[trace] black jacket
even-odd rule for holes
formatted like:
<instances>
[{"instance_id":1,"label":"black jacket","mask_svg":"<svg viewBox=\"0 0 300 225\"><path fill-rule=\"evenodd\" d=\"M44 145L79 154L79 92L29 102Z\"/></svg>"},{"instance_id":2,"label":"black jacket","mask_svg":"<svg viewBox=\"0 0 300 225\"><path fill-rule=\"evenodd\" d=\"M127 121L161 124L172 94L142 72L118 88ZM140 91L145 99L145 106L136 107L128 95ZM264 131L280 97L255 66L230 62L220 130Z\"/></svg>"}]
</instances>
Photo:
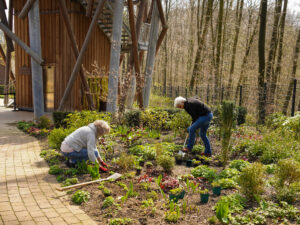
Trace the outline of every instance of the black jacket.
<instances>
[{"instance_id":1,"label":"black jacket","mask_svg":"<svg viewBox=\"0 0 300 225\"><path fill-rule=\"evenodd\" d=\"M188 114L190 114L192 118L192 122L194 123L200 116L204 116L211 112L211 110L209 107L199 100L195 98L188 98L186 102L184 104L184 108Z\"/></svg>"}]
</instances>

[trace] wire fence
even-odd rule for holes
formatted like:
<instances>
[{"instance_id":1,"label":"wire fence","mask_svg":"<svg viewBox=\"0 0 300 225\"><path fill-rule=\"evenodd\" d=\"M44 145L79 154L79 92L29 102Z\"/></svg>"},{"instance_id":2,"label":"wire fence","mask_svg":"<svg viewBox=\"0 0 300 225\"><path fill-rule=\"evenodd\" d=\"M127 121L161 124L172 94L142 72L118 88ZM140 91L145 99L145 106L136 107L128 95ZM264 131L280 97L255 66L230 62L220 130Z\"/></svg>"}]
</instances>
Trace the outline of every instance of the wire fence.
<instances>
[{"instance_id":1,"label":"wire fence","mask_svg":"<svg viewBox=\"0 0 300 225\"><path fill-rule=\"evenodd\" d=\"M187 87L181 86L163 86L153 85L152 89L154 94L161 96L172 98L176 98L178 96L182 96L186 98L193 97L197 96L197 97L211 106L216 105L225 100L230 100L236 102L237 105L241 106L246 107L249 113L256 114L258 113L258 106L259 100L263 102L264 108L266 113L273 112L284 112L284 108L286 107L286 113L290 115L294 115L296 111L300 110L300 102L299 91L299 81L297 86L297 80L293 78L293 85L277 85L276 89L273 93L267 90L267 85L265 82L264 89L260 92L258 86L250 85L241 85L241 86L229 89L223 86L222 86L216 90L214 83L200 86L197 86L192 89ZM287 99L288 90L291 96ZM260 93L264 96L259 97ZM267 98L267 92L269 93Z\"/></svg>"}]
</instances>

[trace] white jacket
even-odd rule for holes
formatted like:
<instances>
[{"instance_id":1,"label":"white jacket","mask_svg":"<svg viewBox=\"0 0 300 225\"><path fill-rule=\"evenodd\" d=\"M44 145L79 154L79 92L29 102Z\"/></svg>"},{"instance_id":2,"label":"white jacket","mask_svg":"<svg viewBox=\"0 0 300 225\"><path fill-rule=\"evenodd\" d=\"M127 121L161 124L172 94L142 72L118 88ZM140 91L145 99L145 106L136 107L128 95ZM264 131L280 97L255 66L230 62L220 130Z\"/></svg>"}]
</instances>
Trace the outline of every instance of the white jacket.
<instances>
[{"instance_id":1,"label":"white jacket","mask_svg":"<svg viewBox=\"0 0 300 225\"><path fill-rule=\"evenodd\" d=\"M67 144L73 150L78 152L82 149L87 149L89 159L92 163L96 161L96 156L94 152L95 150L98 151L96 145L96 139L97 141L96 133L96 129L95 124L91 123L87 126L86 126L79 128L69 135L64 139L63 143ZM100 158L100 153L99 156Z\"/></svg>"}]
</instances>

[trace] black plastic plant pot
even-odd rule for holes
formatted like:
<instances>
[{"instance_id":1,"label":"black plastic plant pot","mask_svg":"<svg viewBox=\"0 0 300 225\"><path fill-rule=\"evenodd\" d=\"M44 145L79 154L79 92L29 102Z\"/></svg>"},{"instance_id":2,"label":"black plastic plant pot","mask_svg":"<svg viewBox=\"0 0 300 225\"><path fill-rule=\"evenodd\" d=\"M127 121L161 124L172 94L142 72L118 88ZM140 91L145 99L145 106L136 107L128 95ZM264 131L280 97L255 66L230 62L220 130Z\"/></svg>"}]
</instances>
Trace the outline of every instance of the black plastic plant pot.
<instances>
[{"instance_id":1,"label":"black plastic plant pot","mask_svg":"<svg viewBox=\"0 0 300 225\"><path fill-rule=\"evenodd\" d=\"M221 195L221 186L217 186L219 187L213 187L213 189L212 190L214 195L219 196Z\"/></svg>"},{"instance_id":2,"label":"black plastic plant pot","mask_svg":"<svg viewBox=\"0 0 300 225\"><path fill-rule=\"evenodd\" d=\"M173 199L173 202L177 203L179 199L183 199L185 195L185 191L183 190L182 192L176 195L175 195L171 193L169 193L169 200L172 201Z\"/></svg>"},{"instance_id":3,"label":"black plastic plant pot","mask_svg":"<svg viewBox=\"0 0 300 225\"><path fill-rule=\"evenodd\" d=\"M192 167L192 160L187 160L186 163L186 167Z\"/></svg>"},{"instance_id":4,"label":"black plastic plant pot","mask_svg":"<svg viewBox=\"0 0 300 225\"><path fill-rule=\"evenodd\" d=\"M183 161L181 159L177 159L175 158L176 163L177 165L181 165Z\"/></svg>"},{"instance_id":5,"label":"black plastic plant pot","mask_svg":"<svg viewBox=\"0 0 300 225\"><path fill-rule=\"evenodd\" d=\"M206 194L200 194L201 202L202 203L207 203L209 198L209 194L208 193Z\"/></svg>"},{"instance_id":6,"label":"black plastic plant pot","mask_svg":"<svg viewBox=\"0 0 300 225\"><path fill-rule=\"evenodd\" d=\"M141 173L141 169L136 169L136 174L138 177Z\"/></svg>"}]
</instances>

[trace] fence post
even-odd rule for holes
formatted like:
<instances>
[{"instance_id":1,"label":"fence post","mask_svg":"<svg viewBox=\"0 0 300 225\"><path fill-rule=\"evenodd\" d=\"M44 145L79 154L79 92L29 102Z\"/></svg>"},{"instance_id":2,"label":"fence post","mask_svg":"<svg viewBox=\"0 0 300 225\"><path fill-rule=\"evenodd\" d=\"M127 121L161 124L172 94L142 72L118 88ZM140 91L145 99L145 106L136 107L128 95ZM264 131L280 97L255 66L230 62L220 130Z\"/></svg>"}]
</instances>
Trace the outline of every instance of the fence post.
<instances>
[{"instance_id":1,"label":"fence post","mask_svg":"<svg viewBox=\"0 0 300 225\"><path fill-rule=\"evenodd\" d=\"M239 88L240 89L239 92L240 90L239 96L240 94L239 99L239 106L242 106L242 91L243 87L241 84Z\"/></svg>"},{"instance_id":2,"label":"fence post","mask_svg":"<svg viewBox=\"0 0 300 225\"><path fill-rule=\"evenodd\" d=\"M185 89L185 98L187 98L188 93L186 92L188 92L186 87Z\"/></svg>"},{"instance_id":3,"label":"fence post","mask_svg":"<svg viewBox=\"0 0 300 225\"><path fill-rule=\"evenodd\" d=\"M209 104L209 88L210 88L208 84L207 89L207 104Z\"/></svg>"},{"instance_id":4,"label":"fence post","mask_svg":"<svg viewBox=\"0 0 300 225\"><path fill-rule=\"evenodd\" d=\"M197 97L199 92L198 91L198 85L196 88L196 93Z\"/></svg>"},{"instance_id":5,"label":"fence post","mask_svg":"<svg viewBox=\"0 0 300 225\"><path fill-rule=\"evenodd\" d=\"M297 83L297 79L294 79L293 91L292 102L291 116L293 117L295 112L295 108L296 94Z\"/></svg>"},{"instance_id":6,"label":"fence post","mask_svg":"<svg viewBox=\"0 0 300 225\"><path fill-rule=\"evenodd\" d=\"M224 92L224 87L222 85L221 92L221 104L223 102Z\"/></svg>"}]
</instances>

